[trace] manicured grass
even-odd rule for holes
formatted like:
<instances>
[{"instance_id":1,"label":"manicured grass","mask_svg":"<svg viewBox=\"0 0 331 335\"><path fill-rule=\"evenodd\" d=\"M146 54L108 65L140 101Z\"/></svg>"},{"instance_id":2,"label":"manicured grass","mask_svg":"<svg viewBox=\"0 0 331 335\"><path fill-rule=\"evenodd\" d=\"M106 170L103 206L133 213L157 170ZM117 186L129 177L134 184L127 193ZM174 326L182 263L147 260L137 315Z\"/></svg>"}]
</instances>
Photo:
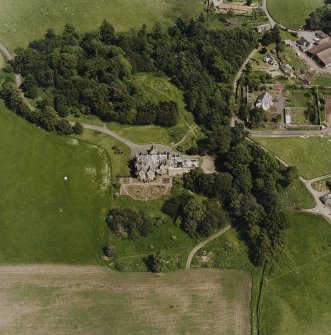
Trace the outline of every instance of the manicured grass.
<instances>
[{"instance_id":1,"label":"manicured grass","mask_svg":"<svg viewBox=\"0 0 331 335\"><path fill-rule=\"evenodd\" d=\"M307 97L304 95L308 92L306 90L302 89L292 89L287 92L286 97L289 101L290 102L289 106L292 107L306 107L307 103Z\"/></svg>"},{"instance_id":2,"label":"manicured grass","mask_svg":"<svg viewBox=\"0 0 331 335\"><path fill-rule=\"evenodd\" d=\"M162 206L164 202L164 198L151 201L143 201L135 200L127 196L121 196L113 200L113 207L120 208L125 208L138 209L143 211L150 216L155 218L159 218L162 223L154 227L153 232L145 238L142 238L136 241L126 240L120 238L111 233L109 236L109 244L114 245L117 251L117 256L114 262L121 263L124 267L124 271L146 271L146 266L144 263L144 258L153 252L164 250L169 259L168 270L174 270L184 267L189 251L199 242L189 237L190 236L173 223L172 219L161 211Z\"/></svg>"},{"instance_id":3,"label":"manicured grass","mask_svg":"<svg viewBox=\"0 0 331 335\"><path fill-rule=\"evenodd\" d=\"M285 189L281 190L281 194L283 202L284 205L293 208L298 208L305 209L314 208L316 205L314 198L305 186L300 180L297 180L288 187Z\"/></svg>"},{"instance_id":4,"label":"manicured grass","mask_svg":"<svg viewBox=\"0 0 331 335\"><path fill-rule=\"evenodd\" d=\"M183 17L187 19L198 16L203 8L202 2L195 0L156 0L152 1L148 0L90 0L86 1L76 0L59 0L55 1L49 0L7 0L1 3L0 20L0 39L11 48L27 45L31 40L41 38L47 28L52 27L59 33L63 30L64 24L69 23L73 24L80 32L95 30L101 25L103 19L109 20L118 31L125 31L134 27L140 27L146 23L150 28L157 20L165 26L173 23L177 17Z\"/></svg>"},{"instance_id":5,"label":"manicured grass","mask_svg":"<svg viewBox=\"0 0 331 335\"><path fill-rule=\"evenodd\" d=\"M307 109L304 107L292 107L291 110L291 123L294 125L311 125L312 123L307 119L306 112Z\"/></svg>"},{"instance_id":6,"label":"manicured grass","mask_svg":"<svg viewBox=\"0 0 331 335\"><path fill-rule=\"evenodd\" d=\"M93 131L92 130L84 129L83 135L72 135L76 138L86 141L90 143L96 144L105 149L109 155L111 159L111 165L112 177L115 181L117 176L124 177L130 175L129 162L131 158L131 152L129 148L125 145L112 137L102 133ZM123 152L120 154L114 152L113 146L115 146Z\"/></svg>"},{"instance_id":7,"label":"manicured grass","mask_svg":"<svg viewBox=\"0 0 331 335\"><path fill-rule=\"evenodd\" d=\"M110 206L111 195L110 188L110 167L107 155L102 149L68 137L62 137L48 133L32 125L5 108L0 100L0 188L2 192L0 207L0 263L97 263L102 251L103 243L106 239L106 226L104 222L105 215ZM68 176L68 181L64 182L64 176Z\"/></svg>"},{"instance_id":8,"label":"manicured grass","mask_svg":"<svg viewBox=\"0 0 331 335\"><path fill-rule=\"evenodd\" d=\"M309 15L312 12L317 8L322 6L325 2L322 0L268 0L268 8L272 16L276 21L289 28L297 29L305 24L305 20Z\"/></svg>"},{"instance_id":9,"label":"manicured grass","mask_svg":"<svg viewBox=\"0 0 331 335\"><path fill-rule=\"evenodd\" d=\"M329 86L331 86L331 76L320 76L316 78L313 82L314 85Z\"/></svg>"},{"instance_id":10,"label":"manicured grass","mask_svg":"<svg viewBox=\"0 0 331 335\"><path fill-rule=\"evenodd\" d=\"M331 161L329 158L331 154L331 142L326 138L313 137L307 138L291 137L293 138L256 138L257 141L291 165L297 166L301 175L308 180L331 172Z\"/></svg>"},{"instance_id":11,"label":"manicured grass","mask_svg":"<svg viewBox=\"0 0 331 335\"><path fill-rule=\"evenodd\" d=\"M50 334L90 334L147 335L162 334L166 335L181 334L190 334L194 335L209 334L227 335L232 334L250 335L250 293L251 279L248 273L241 271L211 269L180 271L165 274L137 273L113 273L105 268L97 267L47 267L43 269L32 267L0 268L0 285L1 295L0 306L4 322L0 322L0 333L20 335L31 334L37 335Z\"/></svg>"},{"instance_id":12,"label":"manicured grass","mask_svg":"<svg viewBox=\"0 0 331 335\"><path fill-rule=\"evenodd\" d=\"M272 267L272 272L266 275L262 296L260 312L260 328L261 334L276 335L284 334L299 335L308 335L313 334L326 335L330 333L331 325L331 312L330 308L331 290L331 225L320 216L305 213L289 212L291 225L288 236L288 246L281 256L277 265Z\"/></svg>"}]
</instances>

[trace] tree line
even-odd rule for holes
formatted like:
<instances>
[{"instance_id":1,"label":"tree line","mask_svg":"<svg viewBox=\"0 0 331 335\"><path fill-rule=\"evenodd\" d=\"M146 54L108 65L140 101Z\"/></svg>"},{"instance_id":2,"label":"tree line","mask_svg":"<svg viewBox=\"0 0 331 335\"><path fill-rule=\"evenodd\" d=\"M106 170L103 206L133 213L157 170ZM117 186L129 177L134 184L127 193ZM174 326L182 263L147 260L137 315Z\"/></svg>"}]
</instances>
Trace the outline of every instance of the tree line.
<instances>
[{"instance_id":1,"label":"tree line","mask_svg":"<svg viewBox=\"0 0 331 335\"><path fill-rule=\"evenodd\" d=\"M72 25L67 24L61 34L56 34L52 28L48 29L43 39L32 41L26 49L20 48L15 50L16 56L12 64L15 71L22 74L24 78L22 87L27 97L36 98L41 89L48 103L61 118L71 113L76 115L85 114L95 114L105 121L116 121L127 124L158 124L164 126L174 126L178 118L178 107L175 101L160 101L157 105L151 101L143 104L137 98L137 88L131 79L134 74L140 72L148 72L160 76L168 76L175 85L183 90L187 109L194 114L197 121L209 130L216 124L228 124L231 117L233 106L230 102L231 92L229 83L247 55L256 43L255 33L245 28L241 28L223 31L208 29L203 14L198 19L187 22L179 18L174 25L163 31L160 24L156 23L149 32L145 24L141 29L133 29L127 32L116 32L110 22L104 21L98 30L80 35Z\"/></svg>"}]
</instances>

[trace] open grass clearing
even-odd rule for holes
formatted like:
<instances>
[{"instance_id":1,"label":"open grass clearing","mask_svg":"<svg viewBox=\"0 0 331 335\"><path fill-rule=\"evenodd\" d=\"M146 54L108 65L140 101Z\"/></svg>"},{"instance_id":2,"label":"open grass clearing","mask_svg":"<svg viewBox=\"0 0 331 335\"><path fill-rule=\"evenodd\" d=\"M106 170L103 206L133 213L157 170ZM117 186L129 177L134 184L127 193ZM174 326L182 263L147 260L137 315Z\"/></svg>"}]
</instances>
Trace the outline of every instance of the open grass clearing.
<instances>
[{"instance_id":1,"label":"open grass clearing","mask_svg":"<svg viewBox=\"0 0 331 335\"><path fill-rule=\"evenodd\" d=\"M307 119L306 114L306 110L308 110L304 107L291 107L291 124L296 125L311 125L312 123Z\"/></svg>"},{"instance_id":2,"label":"open grass clearing","mask_svg":"<svg viewBox=\"0 0 331 335\"><path fill-rule=\"evenodd\" d=\"M309 91L302 89L289 89L284 92L287 100L288 100L289 104L288 103L289 107L306 107L307 103L307 97L304 95Z\"/></svg>"},{"instance_id":3,"label":"open grass clearing","mask_svg":"<svg viewBox=\"0 0 331 335\"><path fill-rule=\"evenodd\" d=\"M289 217L291 225L288 236L288 245L284 252L279 258L279 262L272 268L272 272L266 274L261 303L260 314L260 328L261 334L276 335L284 334L299 335L308 335L312 334L325 335L330 334L331 324L331 311L330 307L331 291L331 283L330 279L331 273L331 225L322 217L306 213L290 212Z\"/></svg>"},{"instance_id":4,"label":"open grass clearing","mask_svg":"<svg viewBox=\"0 0 331 335\"><path fill-rule=\"evenodd\" d=\"M285 138L264 138L260 137L255 140L263 145L290 165L297 166L301 175L306 179L310 179L327 174L331 172L331 162L329 158L331 154L331 141L327 138L314 137L304 138L297 137Z\"/></svg>"},{"instance_id":5,"label":"open grass clearing","mask_svg":"<svg viewBox=\"0 0 331 335\"><path fill-rule=\"evenodd\" d=\"M153 125L129 125L121 124L116 122L102 123L99 118L92 115L82 115L78 118L72 115L67 118L71 121L80 121L78 122L103 126L107 127L121 136L135 143L143 144L148 143L161 143L167 145L171 145L180 142L186 135L190 131L190 127L194 127L198 131L194 131L191 137L196 138L201 136L199 129L195 124L193 115L185 109L185 104L183 96L183 92L171 83L169 78L165 77L159 77L146 73L140 73L133 76L132 80L137 89L137 93L134 98L141 103L145 103L149 101L156 102L173 100L179 105L179 118L177 124L172 127L164 127Z\"/></svg>"},{"instance_id":6,"label":"open grass clearing","mask_svg":"<svg viewBox=\"0 0 331 335\"><path fill-rule=\"evenodd\" d=\"M331 76L320 76L316 78L313 82L314 85L329 86L331 86Z\"/></svg>"},{"instance_id":7,"label":"open grass clearing","mask_svg":"<svg viewBox=\"0 0 331 335\"><path fill-rule=\"evenodd\" d=\"M302 27L305 23L305 19L308 18L309 14L315 10L316 8L320 7L324 4L324 0L268 0L268 8L271 15L276 21L289 28L296 29Z\"/></svg>"},{"instance_id":8,"label":"open grass clearing","mask_svg":"<svg viewBox=\"0 0 331 335\"><path fill-rule=\"evenodd\" d=\"M131 152L129 148L121 142L106 134L87 129L84 129L83 134L79 135L72 135L76 138L86 141L90 143L96 144L105 149L109 155L111 159L111 164L112 178L114 181L119 177L124 177L130 175L129 161L131 160ZM122 153L116 153L116 150L114 150L114 147L118 148Z\"/></svg>"},{"instance_id":9,"label":"open grass clearing","mask_svg":"<svg viewBox=\"0 0 331 335\"><path fill-rule=\"evenodd\" d=\"M139 73L134 76L132 80L137 89L137 93L135 99L141 103L145 103L149 101L156 103L164 101L174 100L178 105L179 109L179 118L176 126L168 128L154 125L136 126L124 125L113 122L107 124L108 127L122 136L136 143L151 143L174 144L181 140L189 130L189 125L193 125L193 115L186 111L183 96L183 92L173 85L167 77L159 77L146 73Z\"/></svg>"},{"instance_id":10,"label":"open grass clearing","mask_svg":"<svg viewBox=\"0 0 331 335\"><path fill-rule=\"evenodd\" d=\"M181 271L159 275L147 273L112 273L103 267L65 267L56 266L40 267L30 266L28 267L1 267L0 276L0 289L1 293L0 308L2 315L0 325L0 333L9 335L34 334L112 334L124 335L131 334L191 334L250 335L250 295L251 279L248 273L240 271L210 269Z\"/></svg>"},{"instance_id":11,"label":"open grass clearing","mask_svg":"<svg viewBox=\"0 0 331 335\"><path fill-rule=\"evenodd\" d=\"M161 209L163 205L165 197L150 201L139 201L127 196L121 196L113 200L113 207L118 208L128 208L136 210L141 210L150 216L157 219L160 224L156 225L150 235L135 241L122 239L111 233L109 234L108 243L115 246L117 251L117 256L114 262L119 263L123 266L123 271L146 271L146 266L144 262L144 258L154 252L163 250L169 259L168 269L173 270L185 267L186 259L190 251L198 242L192 238L175 224L169 216L163 213Z\"/></svg>"},{"instance_id":12,"label":"open grass clearing","mask_svg":"<svg viewBox=\"0 0 331 335\"><path fill-rule=\"evenodd\" d=\"M111 195L110 184L110 167L108 158L103 149L77 140L48 133L18 117L6 108L0 100L0 188L2 195L0 206L0 263L81 263L94 264L98 262L106 236L105 215L110 206ZM68 182L64 181L64 176L68 176Z\"/></svg>"},{"instance_id":13,"label":"open grass clearing","mask_svg":"<svg viewBox=\"0 0 331 335\"><path fill-rule=\"evenodd\" d=\"M293 208L307 209L314 208L316 205L315 201L312 195L308 190L304 184L298 179L286 188L282 189L281 192L282 201L284 205L288 207Z\"/></svg>"},{"instance_id":14,"label":"open grass clearing","mask_svg":"<svg viewBox=\"0 0 331 335\"><path fill-rule=\"evenodd\" d=\"M110 21L118 31L123 31L146 24L150 27L158 20L164 26L174 23L177 17L183 17L187 19L198 16L203 8L202 2L195 0L156 0L152 1L148 0L90 0L86 1L76 0L59 0L55 1L49 0L7 0L1 1L0 22L0 40L11 48L15 48L19 46L25 46L32 40L41 38L47 28L52 27L59 33L63 30L63 26L67 23L73 24L79 32L84 32L94 30L106 19Z\"/></svg>"}]
</instances>

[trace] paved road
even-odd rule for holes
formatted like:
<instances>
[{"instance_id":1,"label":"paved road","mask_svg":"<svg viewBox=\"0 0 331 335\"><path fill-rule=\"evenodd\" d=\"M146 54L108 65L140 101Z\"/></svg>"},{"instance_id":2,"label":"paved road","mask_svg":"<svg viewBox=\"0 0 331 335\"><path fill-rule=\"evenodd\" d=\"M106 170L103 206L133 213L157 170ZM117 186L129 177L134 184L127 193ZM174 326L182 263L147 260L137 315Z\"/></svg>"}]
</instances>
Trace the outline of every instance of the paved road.
<instances>
[{"instance_id":1,"label":"paved road","mask_svg":"<svg viewBox=\"0 0 331 335\"><path fill-rule=\"evenodd\" d=\"M262 9L265 13L271 26L273 27L277 24L275 20L273 19L268 10L267 1L268 0L263 0L262 7Z\"/></svg>"},{"instance_id":2,"label":"paved road","mask_svg":"<svg viewBox=\"0 0 331 335\"><path fill-rule=\"evenodd\" d=\"M211 236L207 239L195 247L193 248L188 257L186 264L186 269L190 269L192 261L193 258L197 251L213 240L224 234L224 233L230 229L231 229L231 225L229 225L219 231L215 234Z\"/></svg>"},{"instance_id":3,"label":"paved road","mask_svg":"<svg viewBox=\"0 0 331 335\"><path fill-rule=\"evenodd\" d=\"M103 133L111 136L127 146L131 149L131 153L133 157L136 154L141 152L145 152L146 150L151 148L152 144L151 143L143 144L137 144L130 141L129 140L122 137L113 131L107 128L95 125L83 124L84 129L88 129ZM171 153L174 154L175 152L171 147L161 144L156 144L158 150L162 152L166 151ZM71 122L71 125L74 125L74 122Z\"/></svg>"}]
</instances>

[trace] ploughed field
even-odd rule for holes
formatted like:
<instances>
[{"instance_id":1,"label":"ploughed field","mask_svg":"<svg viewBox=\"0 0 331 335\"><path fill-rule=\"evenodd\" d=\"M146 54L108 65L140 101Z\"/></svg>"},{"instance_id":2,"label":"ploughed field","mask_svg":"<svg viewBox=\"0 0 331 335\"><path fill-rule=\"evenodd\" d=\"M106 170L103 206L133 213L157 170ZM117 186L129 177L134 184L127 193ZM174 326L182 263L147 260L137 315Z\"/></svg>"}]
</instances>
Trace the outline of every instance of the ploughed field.
<instances>
[{"instance_id":1,"label":"ploughed field","mask_svg":"<svg viewBox=\"0 0 331 335\"><path fill-rule=\"evenodd\" d=\"M111 192L110 187L111 180L109 159L104 150L73 138L47 133L9 111L0 100L0 190L1 194L0 211L0 263L75 263L94 264L99 261L106 235L105 216L110 207ZM65 182L64 177L69 178Z\"/></svg>"},{"instance_id":2,"label":"ploughed field","mask_svg":"<svg viewBox=\"0 0 331 335\"><path fill-rule=\"evenodd\" d=\"M21 266L13 267L5 266L0 268L0 334L14 335L25 334L127 334L199 334L250 335L250 296L251 278L249 273L241 271L208 269L200 270L180 271L160 275L148 273L114 273L105 268L92 266Z\"/></svg>"}]
</instances>

